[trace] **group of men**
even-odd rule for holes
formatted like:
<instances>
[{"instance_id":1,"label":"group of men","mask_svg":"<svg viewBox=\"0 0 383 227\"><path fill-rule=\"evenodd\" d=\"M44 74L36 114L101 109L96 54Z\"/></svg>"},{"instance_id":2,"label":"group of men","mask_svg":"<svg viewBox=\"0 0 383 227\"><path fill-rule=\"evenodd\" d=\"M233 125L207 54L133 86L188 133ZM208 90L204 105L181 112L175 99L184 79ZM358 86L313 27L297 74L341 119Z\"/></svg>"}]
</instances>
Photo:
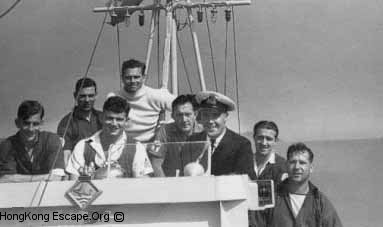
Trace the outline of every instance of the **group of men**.
<instances>
[{"instance_id":1,"label":"group of men","mask_svg":"<svg viewBox=\"0 0 383 227\"><path fill-rule=\"evenodd\" d=\"M194 95L186 94L175 97L165 89L154 89L146 86L145 63L133 59L123 62L121 78L124 85L122 89L109 94L101 112L94 108L97 92L96 82L90 78L82 78L77 81L73 95L76 102L74 109L61 120L57 129L57 134L40 130L44 115L44 108L38 101L26 100L19 106L15 123L19 130L0 144L0 182L9 182L52 180L59 180L68 175L72 180L83 174L92 174L96 179L112 175L116 177L154 177L193 175L191 170L183 167L198 160L203 171L195 175L203 174L208 170L211 175L247 174L252 180L268 179L273 180L276 186L276 207L262 212L249 212L249 221L251 226L342 226L335 210L327 198L309 181L314 154L309 147L302 143L293 144L288 148L287 160L276 153L275 148L279 133L277 125L271 121L261 121L254 124L253 135L256 150L253 154L250 141L226 127L229 112L235 110L235 104L231 99L220 93L209 91L203 91ZM208 152L197 153L187 147L187 143L206 141ZM169 111L174 121L166 124L161 122L164 111ZM145 143L159 144L153 149L146 149ZM174 146L160 146L171 142Z\"/></svg>"}]
</instances>

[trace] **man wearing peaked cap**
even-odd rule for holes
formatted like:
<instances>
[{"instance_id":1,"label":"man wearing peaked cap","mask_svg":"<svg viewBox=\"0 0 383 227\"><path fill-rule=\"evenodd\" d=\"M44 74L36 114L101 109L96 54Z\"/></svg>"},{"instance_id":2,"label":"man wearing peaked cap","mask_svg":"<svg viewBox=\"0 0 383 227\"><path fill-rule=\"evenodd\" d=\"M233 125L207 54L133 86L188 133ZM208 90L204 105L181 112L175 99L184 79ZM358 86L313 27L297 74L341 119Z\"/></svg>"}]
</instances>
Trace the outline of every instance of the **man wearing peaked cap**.
<instances>
[{"instance_id":1,"label":"man wearing peaked cap","mask_svg":"<svg viewBox=\"0 0 383 227\"><path fill-rule=\"evenodd\" d=\"M233 174L252 174L253 168L251 144L249 140L227 128L226 123L229 113L227 112L235 110L235 103L228 97L219 93L211 91L202 91L196 94L196 100L199 105L198 116L197 120L203 125L205 131L191 136L189 141L209 141L211 145L210 150L212 155L211 158L211 174L215 176ZM181 153L182 165L184 166L191 162L195 162L199 157L200 154L195 154L192 149L183 149ZM206 172L207 168L208 152L205 152L200 160L200 161Z\"/></svg>"}]
</instances>

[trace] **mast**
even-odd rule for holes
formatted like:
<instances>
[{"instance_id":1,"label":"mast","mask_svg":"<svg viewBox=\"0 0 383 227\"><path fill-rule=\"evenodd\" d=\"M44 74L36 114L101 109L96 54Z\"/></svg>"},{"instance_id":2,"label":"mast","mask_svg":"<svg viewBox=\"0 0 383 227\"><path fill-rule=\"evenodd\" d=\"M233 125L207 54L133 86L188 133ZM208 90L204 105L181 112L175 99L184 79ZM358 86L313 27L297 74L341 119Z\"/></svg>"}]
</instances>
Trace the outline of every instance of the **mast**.
<instances>
[{"instance_id":1,"label":"mast","mask_svg":"<svg viewBox=\"0 0 383 227\"><path fill-rule=\"evenodd\" d=\"M99 13L104 12L109 12L112 16L119 15L123 12L126 12L125 18L129 18L133 13L137 11L141 12L147 10L152 11L152 16L150 28L150 33L147 45L146 64L146 74L149 67L151 54L152 49L156 23L159 20L160 10L164 10L166 13L166 30L164 43L161 88L168 88L169 80L169 75L171 71L172 93L176 95L178 93L177 64L177 35L176 18L174 17L176 9L187 9L188 23L190 30L193 43L195 58L197 63L201 89L206 91L206 84L202 64L197 34L194 28L194 21L192 12L195 7L199 9L206 8L229 7L233 6L250 5L251 0L224 0L212 1L210 0L191 2L191 0L168 0L165 2L161 2L161 0L154 0L153 4L143 5L126 5L127 1L122 0L125 4L124 5L112 4L107 7L97 7L93 9L93 12ZM121 0L114 0L114 3L121 2Z\"/></svg>"}]
</instances>

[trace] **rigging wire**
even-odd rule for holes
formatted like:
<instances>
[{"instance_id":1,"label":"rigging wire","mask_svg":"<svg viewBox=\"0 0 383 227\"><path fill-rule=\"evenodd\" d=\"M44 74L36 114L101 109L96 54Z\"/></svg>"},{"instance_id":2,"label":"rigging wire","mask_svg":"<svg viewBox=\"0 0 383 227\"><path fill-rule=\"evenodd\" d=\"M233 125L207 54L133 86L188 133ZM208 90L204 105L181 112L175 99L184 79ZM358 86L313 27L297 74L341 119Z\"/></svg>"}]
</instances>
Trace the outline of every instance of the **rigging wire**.
<instances>
[{"instance_id":1,"label":"rigging wire","mask_svg":"<svg viewBox=\"0 0 383 227\"><path fill-rule=\"evenodd\" d=\"M118 23L116 26L117 35L116 33L117 37L117 43L118 65L118 71L120 86L121 89L123 85L122 84L121 67L121 57L120 40L120 31Z\"/></svg>"},{"instance_id":2,"label":"rigging wire","mask_svg":"<svg viewBox=\"0 0 383 227\"><path fill-rule=\"evenodd\" d=\"M216 74L215 65L213 50L211 37L211 33L210 29L209 22L207 14L207 10L208 9L204 8L205 12L205 17L207 28L209 40L209 44L210 48L211 58L213 74L215 86L215 91L218 92L218 86Z\"/></svg>"},{"instance_id":3,"label":"rigging wire","mask_svg":"<svg viewBox=\"0 0 383 227\"><path fill-rule=\"evenodd\" d=\"M185 60L182 49L179 37L177 34L177 41L180 52L181 57L183 64L187 80L190 90L191 93L193 93L193 91L190 80L190 75L187 69Z\"/></svg>"},{"instance_id":4,"label":"rigging wire","mask_svg":"<svg viewBox=\"0 0 383 227\"><path fill-rule=\"evenodd\" d=\"M225 54L224 71L224 93L226 96L227 90L226 92L227 88L227 66L228 52L227 54L228 50L228 21L226 21L225 30Z\"/></svg>"},{"instance_id":5,"label":"rigging wire","mask_svg":"<svg viewBox=\"0 0 383 227\"><path fill-rule=\"evenodd\" d=\"M21 1L22 0L16 0L9 8L2 13L0 15L0 19L2 18L11 12Z\"/></svg>"},{"instance_id":6,"label":"rigging wire","mask_svg":"<svg viewBox=\"0 0 383 227\"><path fill-rule=\"evenodd\" d=\"M89 70L92 64L95 53L96 50L106 21L107 16L106 12L100 29L94 46L87 66L86 71L83 77L84 78L88 77ZM63 134L64 139L70 124L70 123L73 118L74 108L73 108L70 114L70 116L68 120ZM37 206L40 206L45 193L49 182L47 181L45 184L43 189ZM62 152L62 148L56 152L54 160L50 169L52 170L56 162L57 162L58 156L59 153ZM52 171L48 174L48 179L50 179L52 175ZM84 84L84 79L80 86L81 90ZM37 194L38 193L35 193L33 198L32 199L33 202ZM79 96L79 94L77 94L75 98L77 100ZM38 188L35 190L38 190L39 186Z\"/></svg>"},{"instance_id":7,"label":"rigging wire","mask_svg":"<svg viewBox=\"0 0 383 227\"><path fill-rule=\"evenodd\" d=\"M241 133L240 111L239 96L239 82L237 56L237 50L236 35L235 16L234 11L234 7L232 6L232 15L233 21L232 19L233 31L233 41L234 49L233 47L234 53L235 72L235 75L236 95L237 109L238 127L238 131L240 135Z\"/></svg>"},{"instance_id":8,"label":"rigging wire","mask_svg":"<svg viewBox=\"0 0 383 227\"><path fill-rule=\"evenodd\" d=\"M157 21L157 79L158 89L160 86L160 10L157 10L157 15L156 13Z\"/></svg>"}]
</instances>

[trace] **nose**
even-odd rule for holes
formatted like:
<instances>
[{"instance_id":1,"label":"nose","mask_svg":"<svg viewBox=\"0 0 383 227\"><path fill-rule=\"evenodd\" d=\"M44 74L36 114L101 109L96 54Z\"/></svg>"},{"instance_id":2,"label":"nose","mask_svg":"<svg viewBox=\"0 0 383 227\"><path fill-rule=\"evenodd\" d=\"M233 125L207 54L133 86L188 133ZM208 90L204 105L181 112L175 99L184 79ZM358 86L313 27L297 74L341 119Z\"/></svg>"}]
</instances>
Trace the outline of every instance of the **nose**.
<instances>
[{"instance_id":1,"label":"nose","mask_svg":"<svg viewBox=\"0 0 383 227\"><path fill-rule=\"evenodd\" d=\"M267 142L266 138L262 138L261 142L264 146L265 144L266 146Z\"/></svg>"},{"instance_id":2,"label":"nose","mask_svg":"<svg viewBox=\"0 0 383 227\"><path fill-rule=\"evenodd\" d=\"M89 96L85 96L85 101L88 101L86 102L90 101L90 97Z\"/></svg>"}]
</instances>

